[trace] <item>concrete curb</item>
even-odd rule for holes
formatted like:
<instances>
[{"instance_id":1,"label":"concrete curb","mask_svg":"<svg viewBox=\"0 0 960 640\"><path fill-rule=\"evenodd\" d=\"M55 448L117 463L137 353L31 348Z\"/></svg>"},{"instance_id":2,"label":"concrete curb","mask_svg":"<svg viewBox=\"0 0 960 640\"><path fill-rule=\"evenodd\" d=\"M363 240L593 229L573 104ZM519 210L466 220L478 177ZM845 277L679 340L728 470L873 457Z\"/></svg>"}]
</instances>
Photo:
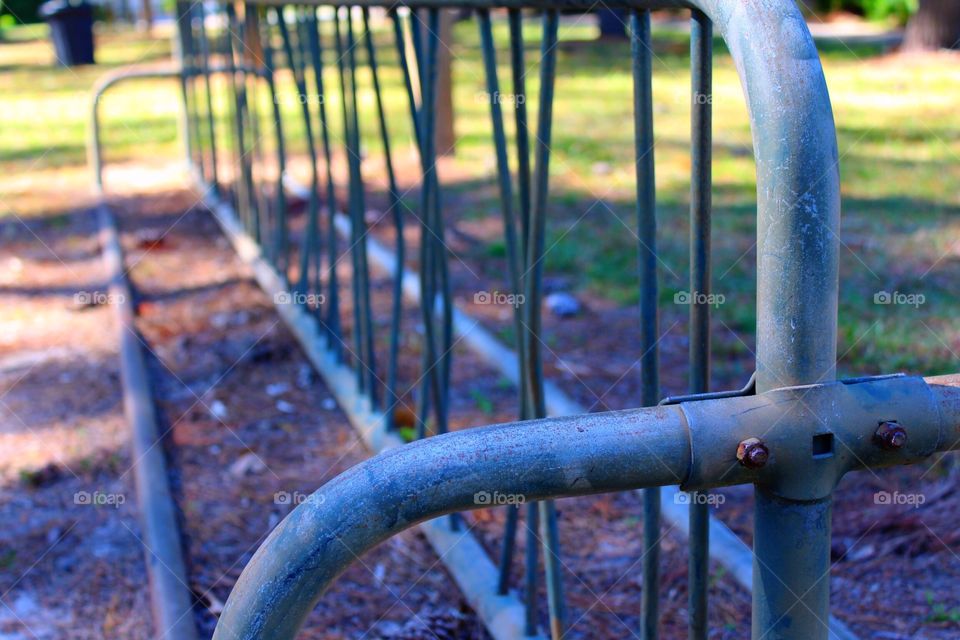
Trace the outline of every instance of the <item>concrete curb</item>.
<instances>
[{"instance_id":1,"label":"concrete curb","mask_svg":"<svg viewBox=\"0 0 960 640\"><path fill-rule=\"evenodd\" d=\"M109 279L109 290L120 329L120 353L125 415L131 428L131 450L137 498L140 514L150 591L155 633L154 638L166 640L197 640L198 636L192 609L193 598L187 579L180 529L152 399L140 338L135 326L135 307L130 286L125 276L124 261L115 220L107 205L101 202L97 210L103 256Z\"/></svg>"}]
</instances>

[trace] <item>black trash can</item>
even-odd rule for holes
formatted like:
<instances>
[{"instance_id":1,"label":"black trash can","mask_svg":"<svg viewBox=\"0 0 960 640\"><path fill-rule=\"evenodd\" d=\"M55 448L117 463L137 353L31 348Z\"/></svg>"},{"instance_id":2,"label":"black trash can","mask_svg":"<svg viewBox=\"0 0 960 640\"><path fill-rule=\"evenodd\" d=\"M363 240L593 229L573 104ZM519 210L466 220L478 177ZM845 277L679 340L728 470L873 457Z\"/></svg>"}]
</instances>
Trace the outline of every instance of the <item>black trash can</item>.
<instances>
[{"instance_id":1,"label":"black trash can","mask_svg":"<svg viewBox=\"0 0 960 640\"><path fill-rule=\"evenodd\" d=\"M58 63L64 66L71 66L87 64L94 64L93 11L93 6L82 0L73 3L68 0L51 0L41 5L39 13L49 25Z\"/></svg>"}]
</instances>

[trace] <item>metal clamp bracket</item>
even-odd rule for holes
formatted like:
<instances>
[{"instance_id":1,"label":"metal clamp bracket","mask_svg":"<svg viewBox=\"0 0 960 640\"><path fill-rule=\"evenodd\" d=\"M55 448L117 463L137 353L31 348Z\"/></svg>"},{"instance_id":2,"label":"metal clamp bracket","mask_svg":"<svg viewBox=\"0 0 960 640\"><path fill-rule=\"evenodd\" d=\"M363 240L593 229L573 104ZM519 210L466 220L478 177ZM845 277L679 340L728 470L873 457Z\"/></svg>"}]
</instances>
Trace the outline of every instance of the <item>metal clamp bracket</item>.
<instances>
[{"instance_id":1,"label":"metal clamp bracket","mask_svg":"<svg viewBox=\"0 0 960 640\"><path fill-rule=\"evenodd\" d=\"M756 395L683 401L680 405L688 424L691 443L691 472L681 488L688 491L745 483L755 483L784 498L795 500L817 500L828 496L842 476L850 470L906 464L923 460L938 449L941 425L937 403L927 383L920 377L891 375L777 389Z\"/></svg>"}]
</instances>

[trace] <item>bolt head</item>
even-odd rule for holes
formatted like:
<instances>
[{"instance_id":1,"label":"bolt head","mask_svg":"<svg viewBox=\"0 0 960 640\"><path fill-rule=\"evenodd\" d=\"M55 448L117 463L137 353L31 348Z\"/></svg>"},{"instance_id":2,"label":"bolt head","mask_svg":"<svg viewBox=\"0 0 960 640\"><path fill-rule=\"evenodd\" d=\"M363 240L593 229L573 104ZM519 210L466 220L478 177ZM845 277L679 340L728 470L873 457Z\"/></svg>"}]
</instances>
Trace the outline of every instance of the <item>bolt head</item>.
<instances>
[{"instance_id":1,"label":"bolt head","mask_svg":"<svg viewBox=\"0 0 960 640\"><path fill-rule=\"evenodd\" d=\"M895 421L885 421L880 423L874 437L878 445L885 450L894 451L901 449L906 445L907 439L907 434L905 428Z\"/></svg>"},{"instance_id":2,"label":"bolt head","mask_svg":"<svg viewBox=\"0 0 960 640\"><path fill-rule=\"evenodd\" d=\"M739 443L737 451L737 458L741 465L750 469L758 469L764 467L769 458L769 450L765 444L757 438L748 438Z\"/></svg>"}]
</instances>

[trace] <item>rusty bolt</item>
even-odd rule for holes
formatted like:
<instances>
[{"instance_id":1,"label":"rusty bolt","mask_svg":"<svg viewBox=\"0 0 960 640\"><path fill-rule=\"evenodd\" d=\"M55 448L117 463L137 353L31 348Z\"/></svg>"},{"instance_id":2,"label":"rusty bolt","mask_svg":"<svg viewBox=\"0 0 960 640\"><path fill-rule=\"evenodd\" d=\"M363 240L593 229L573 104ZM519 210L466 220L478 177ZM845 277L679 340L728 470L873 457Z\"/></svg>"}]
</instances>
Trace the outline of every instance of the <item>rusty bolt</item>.
<instances>
[{"instance_id":1,"label":"rusty bolt","mask_svg":"<svg viewBox=\"0 0 960 640\"><path fill-rule=\"evenodd\" d=\"M762 441L757 438L748 438L739 443L737 450L737 458L741 465L750 469L758 469L763 467L767 462L769 458L769 451L766 445Z\"/></svg>"},{"instance_id":2,"label":"rusty bolt","mask_svg":"<svg viewBox=\"0 0 960 640\"><path fill-rule=\"evenodd\" d=\"M875 433L874 438L878 445L885 450L894 451L901 449L906 444L907 438L906 430L896 421L885 421L880 423Z\"/></svg>"}]
</instances>

